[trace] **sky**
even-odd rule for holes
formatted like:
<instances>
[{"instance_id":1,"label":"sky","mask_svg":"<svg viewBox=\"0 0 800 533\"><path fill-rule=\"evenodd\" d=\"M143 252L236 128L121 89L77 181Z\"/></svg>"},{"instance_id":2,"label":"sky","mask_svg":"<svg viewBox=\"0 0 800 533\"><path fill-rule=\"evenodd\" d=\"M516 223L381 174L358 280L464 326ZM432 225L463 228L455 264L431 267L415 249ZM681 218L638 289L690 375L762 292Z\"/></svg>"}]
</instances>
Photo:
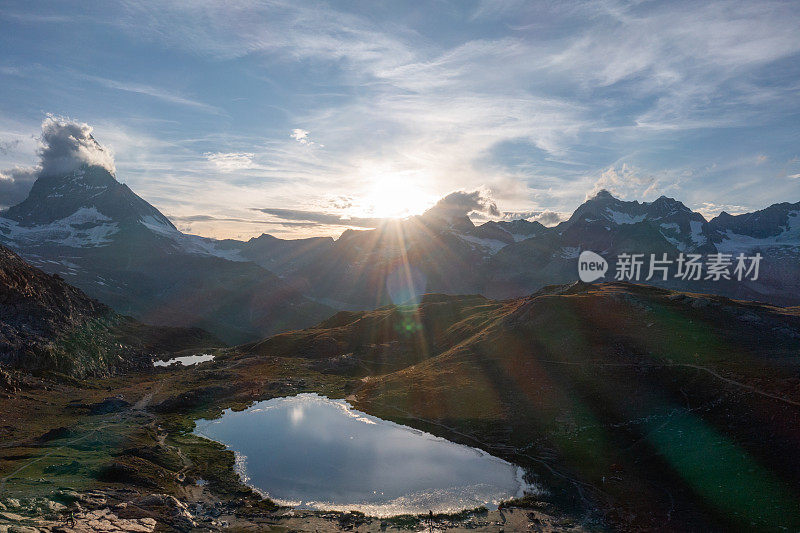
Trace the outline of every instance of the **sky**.
<instances>
[{"instance_id":1,"label":"sky","mask_svg":"<svg viewBox=\"0 0 800 533\"><path fill-rule=\"evenodd\" d=\"M602 187L627 200L651 201L662 195L673 197L711 218L722 210L737 214L800 197L800 2L726 2L540 2L519 0L404 2L195 1L45 2L3 0L0 17L0 206L23 200L40 162L43 129L55 119L89 132L112 157L117 178L170 217L181 230L213 237L249 238L266 232L284 238L339 234L348 227L372 227L383 218L417 215L455 191L479 198L473 220L525 218L556 223Z\"/></svg>"}]
</instances>

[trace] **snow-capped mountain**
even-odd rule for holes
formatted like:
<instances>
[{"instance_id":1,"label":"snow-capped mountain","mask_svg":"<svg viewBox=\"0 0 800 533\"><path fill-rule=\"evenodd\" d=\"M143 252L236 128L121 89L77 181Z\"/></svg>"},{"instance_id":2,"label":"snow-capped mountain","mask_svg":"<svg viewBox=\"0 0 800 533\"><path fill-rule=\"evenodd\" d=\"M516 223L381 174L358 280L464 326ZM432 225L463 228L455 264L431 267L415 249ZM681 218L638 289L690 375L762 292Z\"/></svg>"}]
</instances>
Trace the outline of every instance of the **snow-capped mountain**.
<instances>
[{"instance_id":1,"label":"snow-capped mountain","mask_svg":"<svg viewBox=\"0 0 800 533\"><path fill-rule=\"evenodd\" d=\"M775 204L765 209L741 215L731 215L723 211L709 222L712 227L721 233L723 241L741 241L745 238L760 240L761 245L773 244L777 246L789 245L800 240L800 202L794 204L784 203Z\"/></svg>"},{"instance_id":2,"label":"snow-capped mountain","mask_svg":"<svg viewBox=\"0 0 800 533\"><path fill-rule=\"evenodd\" d=\"M144 241L166 253L187 253L216 256L231 260L244 261L234 249L218 249L216 240L181 233L160 211L137 195L126 185L117 181L107 169L97 166L83 165L71 173L61 176L43 176L36 181L28 197L22 202L0 214L0 237L10 245L31 248L54 246L69 248L95 248L132 240Z\"/></svg>"},{"instance_id":3,"label":"snow-capped mountain","mask_svg":"<svg viewBox=\"0 0 800 533\"><path fill-rule=\"evenodd\" d=\"M752 284L759 293L759 298L767 301L797 305L800 301L800 202L792 204L784 202L750 213L733 216L723 212L709 222L709 226L717 233L718 239L714 245L719 252L734 255L743 254L752 255L759 252L763 257L763 274L758 283Z\"/></svg>"},{"instance_id":4,"label":"snow-capped mountain","mask_svg":"<svg viewBox=\"0 0 800 533\"><path fill-rule=\"evenodd\" d=\"M721 294L733 297L796 305L800 302L800 225L798 215L800 204L777 204L757 212L734 216L723 214L709 221L680 202L663 196L652 202L623 201L605 191L601 191L578 207L569 219L548 230L540 237L505 246L491 258L491 275L484 289L485 293L497 297L510 297L522 290L532 290L543 285L575 279L577 258L582 251L588 250L596 252L611 260L622 253L667 256L675 260L681 253L705 256L718 253L729 254L732 261L739 254L753 256L758 253L763 256L758 280L712 280L652 279L649 283L686 290ZM610 276L614 277L613 264Z\"/></svg>"},{"instance_id":5,"label":"snow-capped mountain","mask_svg":"<svg viewBox=\"0 0 800 533\"><path fill-rule=\"evenodd\" d=\"M541 223L524 220L515 220L513 221L490 221L459 234L460 238L484 250L488 255L492 255L507 245L527 239L543 233L546 229Z\"/></svg>"},{"instance_id":6,"label":"snow-capped mountain","mask_svg":"<svg viewBox=\"0 0 800 533\"><path fill-rule=\"evenodd\" d=\"M117 180L107 169L97 166L83 165L66 175L39 177L26 200L0 214L0 242L19 252L26 260L48 272L60 274L70 283L121 312L147 322L167 325L203 327L229 342L240 342L285 329L309 325L327 315L329 308L304 298L300 289L282 280L246 256L251 252L246 243L231 247L223 241L183 234L158 210Z\"/></svg>"},{"instance_id":7,"label":"snow-capped mountain","mask_svg":"<svg viewBox=\"0 0 800 533\"><path fill-rule=\"evenodd\" d=\"M112 219L119 224L130 224L146 220L150 223L174 228L171 222L155 208L138 196L125 185L117 181L106 168L84 164L69 174L58 176L43 176L36 180L27 198L19 204L10 208L3 214L4 218L13 220L24 227L49 225L65 219L82 209L93 209L100 213L103 221Z\"/></svg>"},{"instance_id":8,"label":"snow-capped mountain","mask_svg":"<svg viewBox=\"0 0 800 533\"><path fill-rule=\"evenodd\" d=\"M573 239L575 245L584 242L588 234L598 234L601 240L609 241L614 239L603 239L602 235L607 234L609 238L626 226L634 226L641 223L646 223L666 241L680 251L703 251L710 250L709 246L712 236L702 215L693 211L677 200L663 196L652 202L624 201L616 198L607 191L602 190L596 195L577 208L570 219L558 225L556 231Z\"/></svg>"},{"instance_id":9,"label":"snow-capped mountain","mask_svg":"<svg viewBox=\"0 0 800 533\"><path fill-rule=\"evenodd\" d=\"M132 192L127 186L117 182L106 168L84 165L67 175L40 177L35 183L27 199L5 211L0 219L0 234L10 245L25 246L55 245L74 248L95 247L110 244L121 229L147 223L175 229L171 222L153 207Z\"/></svg>"}]
</instances>

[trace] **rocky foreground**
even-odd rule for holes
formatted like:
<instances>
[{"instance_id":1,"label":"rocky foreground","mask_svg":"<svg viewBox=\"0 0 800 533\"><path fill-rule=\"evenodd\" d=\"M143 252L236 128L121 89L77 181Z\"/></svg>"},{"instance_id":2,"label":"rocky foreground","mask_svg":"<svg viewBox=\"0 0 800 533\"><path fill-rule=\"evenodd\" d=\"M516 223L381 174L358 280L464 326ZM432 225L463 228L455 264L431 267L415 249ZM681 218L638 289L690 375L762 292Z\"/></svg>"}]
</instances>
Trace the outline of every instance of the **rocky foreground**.
<instances>
[{"instance_id":1,"label":"rocky foreground","mask_svg":"<svg viewBox=\"0 0 800 533\"><path fill-rule=\"evenodd\" d=\"M247 518L240 516L236 507L220 506L204 502L185 503L170 495L155 493L131 498L131 494L97 491L81 494L64 489L56 496L60 501L72 501L71 505L65 505L56 500L34 499L25 501L9 498L0 503L0 533L39 533L139 532L148 533L158 530L205 531L244 530L265 531L359 531L364 533L386 531L481 531L492 532L515 531L584 531L570 518L556 518L536 510L512 508L450 516L436 516L432 519L421 517L404 517L396 519L372 518L357 512L343 513L328 513L285 509L261 515L250 514Z\"/></svg>"}]
</instances>

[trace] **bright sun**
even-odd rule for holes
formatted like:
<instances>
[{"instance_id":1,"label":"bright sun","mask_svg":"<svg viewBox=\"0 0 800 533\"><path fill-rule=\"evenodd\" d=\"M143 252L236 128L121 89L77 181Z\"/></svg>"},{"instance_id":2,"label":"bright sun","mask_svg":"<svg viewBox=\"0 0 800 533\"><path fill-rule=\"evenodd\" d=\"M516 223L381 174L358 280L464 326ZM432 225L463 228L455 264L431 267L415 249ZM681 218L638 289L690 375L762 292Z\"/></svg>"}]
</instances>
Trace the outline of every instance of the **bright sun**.
<instances>
[{"instance_id":1,"label":"bright sun","mask_svg":"<svg viewBox=\"0 0 800 533\"><path fill-rule=\"evenodd\" d=\"M435 203L436 197L427 192L405 176L399 175L384 175L374 179L371 187L363 198L364 209L372 216L380 218L398 218L420 214Z\"/></svg>"}]
</instances>

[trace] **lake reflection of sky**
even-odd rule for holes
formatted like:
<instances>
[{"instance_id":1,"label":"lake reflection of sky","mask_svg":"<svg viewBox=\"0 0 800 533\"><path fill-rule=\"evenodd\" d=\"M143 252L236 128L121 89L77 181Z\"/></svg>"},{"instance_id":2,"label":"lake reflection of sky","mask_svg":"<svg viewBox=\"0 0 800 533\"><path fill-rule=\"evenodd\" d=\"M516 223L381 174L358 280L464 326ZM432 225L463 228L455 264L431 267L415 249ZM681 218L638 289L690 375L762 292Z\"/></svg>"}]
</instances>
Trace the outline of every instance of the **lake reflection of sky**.
<instances>
[{"instance_id":1,"label":"lake reflection of sky","mask_svg":"<svg viewBox=\"0 0 800 533\"><path fill-rule=\"evenodd\" d=\"M165 367L179 362L183 366L189 366L204 362L210 361L214 359L214 356L210 354L197 354L199 355L182 356L173 358L166 361L162 361L158 360L153 362L153 366L158 367L162 366Z\"/></svg>"},{"instance_id":2,"label":"lake reflection of sky","mask_svg":"<svg viewBox=\"0 0 800 533\"><path fill-rule=\"evenodd\" d=\"M349 510L356 509L378 516L398 514L454 511L484 505L491 508L501 500L522 494L521 473L517 467L475 449L453 443L416 430L379 419L351 409L343 400L332 400L312 394L302 394L294 397L278 398L256 404L242 412L226 411L219 420L198 420L196 433L225 444L240 456L242 471L251 484L279 502L308 508Z\"/></svg>"}]
</instances>

